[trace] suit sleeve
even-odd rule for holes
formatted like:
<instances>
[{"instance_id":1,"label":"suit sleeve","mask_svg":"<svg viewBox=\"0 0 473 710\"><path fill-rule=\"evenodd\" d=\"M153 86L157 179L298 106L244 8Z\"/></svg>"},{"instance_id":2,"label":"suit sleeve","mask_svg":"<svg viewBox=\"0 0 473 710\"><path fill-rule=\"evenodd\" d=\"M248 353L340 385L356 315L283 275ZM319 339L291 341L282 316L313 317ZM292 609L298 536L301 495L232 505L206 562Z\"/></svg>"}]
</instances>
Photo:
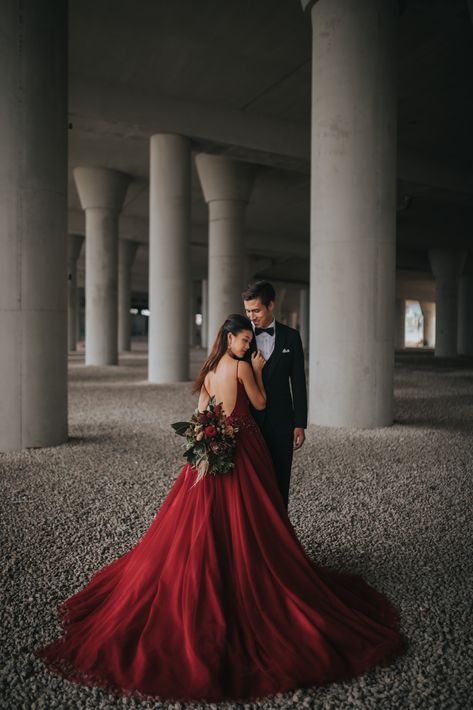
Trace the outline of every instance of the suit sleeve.
<instances>
[{"instance_id":1,"label":"suit sleeve","mask_svg":"<svg viewBox=\"0 0 473 710\"><path fill-rule=\"evenodd\" d=\"M306 428L307 424L307 395L305 371L305 363L302 342L297 330L294 337L294 350L292 362L292 367L290 376L294 411L294 426L299 427Z\"/></svg>"}]
</instances>

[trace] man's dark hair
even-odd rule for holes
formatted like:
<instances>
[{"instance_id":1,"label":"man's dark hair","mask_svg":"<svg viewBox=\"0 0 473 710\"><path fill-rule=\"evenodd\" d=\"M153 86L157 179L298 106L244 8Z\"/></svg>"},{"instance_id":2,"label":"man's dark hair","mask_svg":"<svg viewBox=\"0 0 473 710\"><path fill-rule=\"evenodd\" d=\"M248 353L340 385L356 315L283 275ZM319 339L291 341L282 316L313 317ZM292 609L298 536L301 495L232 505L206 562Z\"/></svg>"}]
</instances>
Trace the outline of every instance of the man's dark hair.
<instances>
[{"instance_id":1,"label":"man's dark hair","mask_svg":"<svg viewBox=\"0 0 473 710\"><path fill-rule=\"evenodd\" d=\"M263 305L268 306L271 301L275 302L275 290L271 283L264 281L258 281L248 285L247 289L241 293L243 301L260 299Z\"/></svg>"}]
</instances>

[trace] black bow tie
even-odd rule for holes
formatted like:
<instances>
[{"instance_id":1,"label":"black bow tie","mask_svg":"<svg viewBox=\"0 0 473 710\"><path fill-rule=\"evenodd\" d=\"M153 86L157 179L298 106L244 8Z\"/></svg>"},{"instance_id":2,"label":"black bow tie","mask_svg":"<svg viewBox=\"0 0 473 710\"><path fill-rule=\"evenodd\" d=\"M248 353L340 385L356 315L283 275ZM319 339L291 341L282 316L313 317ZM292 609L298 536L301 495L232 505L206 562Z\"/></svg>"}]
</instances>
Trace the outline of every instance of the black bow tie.
<instances>
[{"instance_id":1,"label":"black bow tie","mask_svg":"<svg viewBox=\"0 0 473 710\"><path fill-rule=\"evenodd\" d=\"M262 333L267 333L271 336L275 335L274 334L274 327L262 328L255 327L255 334L256 336L261 334Z\"/></svg>"}]
</instances>

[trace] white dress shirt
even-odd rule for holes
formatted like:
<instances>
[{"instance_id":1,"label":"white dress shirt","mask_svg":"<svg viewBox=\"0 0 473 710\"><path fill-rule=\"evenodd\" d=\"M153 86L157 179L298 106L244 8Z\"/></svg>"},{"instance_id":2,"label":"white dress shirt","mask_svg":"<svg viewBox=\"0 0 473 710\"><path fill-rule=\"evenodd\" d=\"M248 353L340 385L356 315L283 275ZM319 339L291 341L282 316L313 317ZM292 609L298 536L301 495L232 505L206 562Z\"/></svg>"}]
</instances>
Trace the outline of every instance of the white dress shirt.
<instances>
[{"instance_id":1,"label":"white dress shirt","mask_svg":"<svg viewBox=\"0 0 473 710\"><path fill-rule=\"evenodd\" d=\"M255 336L256 346L266 360L268 360L272 354L274 350L275 343L276 325L275 318L267 327L274 327L274 333L272 336L267 333L262 333ZM255 328L254 323L252 328Z\"/></svg>"}]
</instances>

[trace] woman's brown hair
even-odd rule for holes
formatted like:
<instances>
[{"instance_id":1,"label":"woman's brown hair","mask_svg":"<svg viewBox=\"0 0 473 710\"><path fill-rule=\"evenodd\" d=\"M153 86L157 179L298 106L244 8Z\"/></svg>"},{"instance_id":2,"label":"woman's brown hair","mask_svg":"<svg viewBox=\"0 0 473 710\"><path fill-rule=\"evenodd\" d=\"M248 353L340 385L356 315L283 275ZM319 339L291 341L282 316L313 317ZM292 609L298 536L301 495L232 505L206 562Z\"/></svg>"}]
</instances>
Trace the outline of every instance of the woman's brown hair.
<instances>
[{"instance_id":1,"label":"woman's brown hair","mask_svg":"<svg viewBox=\"0 0 473 710\"><path fill-rule=\"evenodd\" d=\"M207 372L215 370L220 360L227 350L227 337L229 332L235 335L244 330L252 331L252 326L250 320L244 316L239 314L230 314L219 329L210 353L203 365L196 379L193 389L194 393L199 392L204 382Z\"/></svg>"}]
</instances>

